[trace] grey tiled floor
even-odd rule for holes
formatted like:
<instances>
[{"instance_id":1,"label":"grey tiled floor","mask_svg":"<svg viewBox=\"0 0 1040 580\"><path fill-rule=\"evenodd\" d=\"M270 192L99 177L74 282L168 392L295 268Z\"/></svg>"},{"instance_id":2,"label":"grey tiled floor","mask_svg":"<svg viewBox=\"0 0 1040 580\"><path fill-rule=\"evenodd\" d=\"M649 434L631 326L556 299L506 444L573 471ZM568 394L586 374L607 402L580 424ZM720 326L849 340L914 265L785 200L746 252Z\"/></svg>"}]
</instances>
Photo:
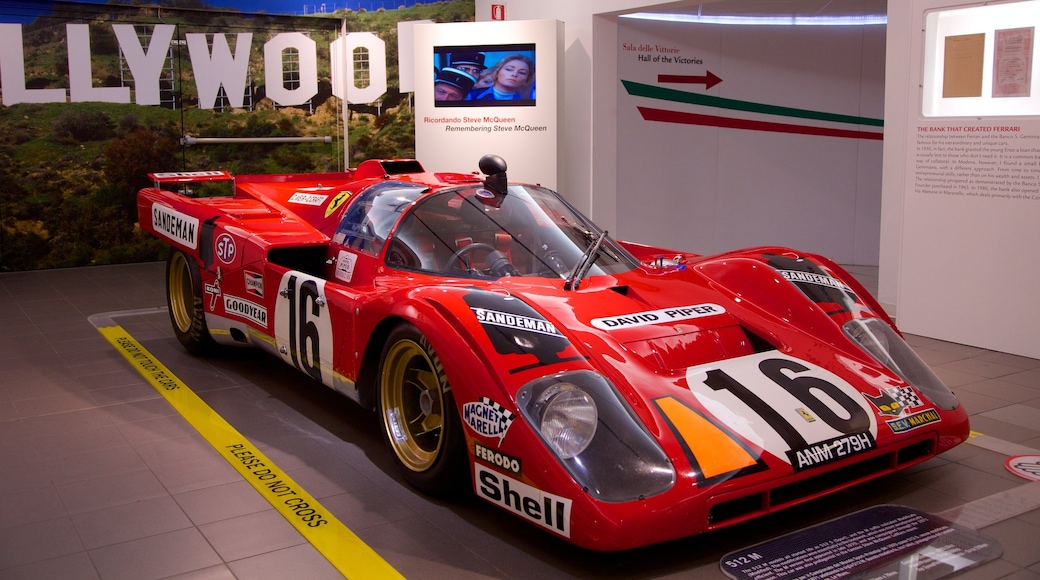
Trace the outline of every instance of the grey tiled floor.
<instances>
[{"instance_id":1,"label":"grey tiled floor","mask_svg":"<svg viewBox=\"0 0 1040 580\"><path fill-rule=\"evenodd\" d=\"M173 337L163 307L163 263L0 274L0 578L191 578L195 579L338 578L338 572L252 488L123 360L86 319L95 313L151 308L118 322L217 411L400 572L410 578L723 578L717 562L727 552L876 504L893 503L941 514L1028 485L1003 469L1005 454L971 443L894 476L745 525L710 534L617 554L599 554L571 547L474 498L443 502L424 497L402 483L384 452L374 417L345 399L305 380L270 357L248 352L213 360L186 355ZM1040 450L1040 361L910 335L909 342L956 392L971 415L973 428L991 441ZM1035 509L988 524L980 530L1000 540L1004 556L959 577L971 579L1040 579L1040 511ZM852 269L870 287L876 287L876 268Z\"/></svg>"}]
</instances>

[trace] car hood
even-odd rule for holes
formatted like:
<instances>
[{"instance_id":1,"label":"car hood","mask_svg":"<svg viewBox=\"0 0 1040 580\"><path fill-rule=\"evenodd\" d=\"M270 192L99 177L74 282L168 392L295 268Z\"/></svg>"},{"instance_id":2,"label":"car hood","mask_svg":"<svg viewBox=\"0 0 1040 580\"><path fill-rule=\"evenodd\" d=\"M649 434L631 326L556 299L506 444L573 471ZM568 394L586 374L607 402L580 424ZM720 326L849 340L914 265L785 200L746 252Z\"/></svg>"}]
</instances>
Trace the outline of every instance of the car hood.
<instances>
[{"instance_id":1,"label":"car hood","mask_svg":"<svg viewBox=\"0 0 1040 580\"><path fill-rule=\"evenodd\" d=\"M849 344L840 328L795 285L762 261L745 257L704 260L687 268L666 270L639 268L623 275L592 277L581 290L562 293L523 292L522 297L554 326L573 335L576 344L589 344L592 336L609 343L616 343L660 371L679 372L696 365L749 354L755 351L754 341L760 337L780 349L799 341L792 336L810 334L834 346Z\"/></svg>"}]
</instances>

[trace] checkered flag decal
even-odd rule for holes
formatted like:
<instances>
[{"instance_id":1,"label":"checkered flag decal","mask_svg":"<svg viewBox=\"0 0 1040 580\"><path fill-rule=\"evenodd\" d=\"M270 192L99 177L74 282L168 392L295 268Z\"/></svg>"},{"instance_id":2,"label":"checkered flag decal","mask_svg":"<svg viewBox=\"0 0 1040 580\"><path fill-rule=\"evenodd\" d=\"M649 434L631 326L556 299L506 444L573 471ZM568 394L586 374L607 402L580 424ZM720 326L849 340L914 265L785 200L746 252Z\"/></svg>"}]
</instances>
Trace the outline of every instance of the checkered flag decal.
<instances>
[{"instance_id":1,"label":"checkered flag decal","mask_svg":"<svg viewBox=\"0 0 1040 580\"><path fill-rule=\"evenodd\" d=\"M501 430L500 445L511 424L515 420L516 415L508 409L498 403L487 397L481 397L480 399L481 403L490 407L500 416Z\"/></svg>"},{"instance_id":2,"label":"checkered flag decal","mask_svg":"<svg viewBox=\"0 0 1040 580\"><path fill-rule=\"evenodd\" d=\"M894 388L888 389L888 393L905 408L912 408L922 406L923 403L912 387L903 387L901 388Z\"/></svg>"}]
</instances>

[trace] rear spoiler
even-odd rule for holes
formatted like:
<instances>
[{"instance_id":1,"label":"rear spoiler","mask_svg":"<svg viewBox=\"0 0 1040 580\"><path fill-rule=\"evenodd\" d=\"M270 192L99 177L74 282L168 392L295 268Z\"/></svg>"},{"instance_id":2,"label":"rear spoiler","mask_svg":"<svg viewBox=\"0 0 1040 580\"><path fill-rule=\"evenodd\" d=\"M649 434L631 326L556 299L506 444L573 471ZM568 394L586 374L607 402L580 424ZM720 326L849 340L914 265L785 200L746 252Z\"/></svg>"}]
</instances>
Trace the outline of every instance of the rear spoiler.
<instances>
[{"instance_id":1,"label":"rear spoiler","mask_svg":"<svg viewBox=\"0 0 1040 580\"><path fill-rule=\"evenodd\" d=\"M229 181L234 179L230 173L224 170L218 170L214 171L169 172L149 173L148 176L153 182L155 188L160 188L160 184L200 182Z\"/></svg>"}]
</instances>

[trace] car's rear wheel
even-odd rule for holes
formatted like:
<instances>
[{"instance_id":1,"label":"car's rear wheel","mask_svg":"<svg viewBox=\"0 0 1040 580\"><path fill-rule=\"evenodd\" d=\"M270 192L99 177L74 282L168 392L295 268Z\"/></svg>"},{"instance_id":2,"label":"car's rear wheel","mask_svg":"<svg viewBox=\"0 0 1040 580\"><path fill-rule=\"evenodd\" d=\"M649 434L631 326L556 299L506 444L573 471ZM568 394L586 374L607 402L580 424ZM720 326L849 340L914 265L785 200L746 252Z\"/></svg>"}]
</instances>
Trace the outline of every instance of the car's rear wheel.
<instances>
[{"instance_id":1,"label":"car's rear wheel","mask_svg":"<svg viewBox=\"0 0 1040 580\"><path fill-rule=\"evenodd\" d=\"M195 354L209 354L217 347L209 333L205 318L200 270L195 260L181 251L173 251L167 262L166 278L167 286L167 304L173 329L178 339L187 350Z\"/></svg>"},{"instance_id":2,"label":"car's rear wheel","mask_svg":"<svg viewBox=\"0 0 1040 580\"><path fill-rule=\"evenodd\" d=\"M466 454L461 424L449 384L439 358L426 338L411 325L401 324L390 334L382 353L379 377L379 408L384 435L409 483L427 493L438 495L456 493L465 488L467 472Z\"/></svg>"}]
</instances>

